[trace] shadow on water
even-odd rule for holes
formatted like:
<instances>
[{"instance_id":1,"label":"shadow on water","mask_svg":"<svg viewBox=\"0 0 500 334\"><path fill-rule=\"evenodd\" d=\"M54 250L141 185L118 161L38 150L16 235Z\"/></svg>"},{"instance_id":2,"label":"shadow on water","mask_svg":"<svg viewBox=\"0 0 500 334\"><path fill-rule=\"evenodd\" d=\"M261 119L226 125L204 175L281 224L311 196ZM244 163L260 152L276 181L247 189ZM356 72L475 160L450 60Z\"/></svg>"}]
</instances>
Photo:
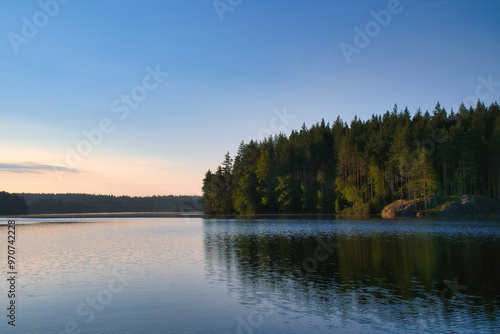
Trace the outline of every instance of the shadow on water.
<instances>
[{"instance_id":1,"label":"shadow on water","mask_svg":"<svg viewBox=\"0 0 500 334\"><path fill-rule=\"evenodd\" d=\"M460 326L489 329L498 328L500 317L500 234L498 222L386 221L216 220L205 219L204 224L204 244L208 275L212 281L228 285L238 292L243 301L248 294L262 293L284 307L323 316L336 315L343 321L371 322L391 331L407 321L414 322L413 329L438 330Z\"/></svg>"}]
</instances>

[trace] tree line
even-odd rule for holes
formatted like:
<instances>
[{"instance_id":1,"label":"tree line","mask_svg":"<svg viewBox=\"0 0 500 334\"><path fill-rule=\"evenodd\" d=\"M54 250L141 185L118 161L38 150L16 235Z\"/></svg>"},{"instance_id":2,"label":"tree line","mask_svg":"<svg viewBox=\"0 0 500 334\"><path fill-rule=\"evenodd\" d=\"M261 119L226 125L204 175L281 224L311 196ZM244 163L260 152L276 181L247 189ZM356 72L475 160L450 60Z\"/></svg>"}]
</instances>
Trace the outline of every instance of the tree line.
<instances>
[{"instance_id":1,"label":"tree line","mask_svg":"<svg viewBox=\"0 0 500 334\"><path fill-rule=\"evenodd\" d=\"M28 207L25 199L15 194L11 194L2 190L0 193L0 215L13 215L24 214L28 213Z\"/></svg>"},{"instance_id":2,"label":"tree line","mask_svg":"<svg viewBox=\"0 0 500 334\"><path fill-rule=\"evenodd\" d=\"M120 212L188 212L201 211L201 200L200 196L159 196L139 197L104 195L78 194L31 194L27 193L13 194L9 194L5 192L0 192L0 215L28 214L48 214L71 213L97 213Z\"/></svg>"},{"instance_id":3,"label":"tree line","mask_svg":"<svg viewBox=\"0 0 500 334\"><path fill-rule=\"evenodd\" d=\"M432 112L421 112L420 107L412 117L407 108L399 110L397 106L381 115L374 115L365 122L356 116L349 124L339 117L331 124L323 119L309 128L304 124L300 130L293 130L288 137L283 133L258 141L242 142L234 159L227 153L222 163L214 172L208 170L203 181L203 205L206 213L215 214L237 213L244 214L279 213L379 213L385 205L399 199L422 201L425 205L438 196L446 197L463 194L486 195L498 200L500 188L500 108L497 101L488 107L479 100L476 106L467 109L463 103L457 111L447 111L438 103Z\"/></svg>"}]
</instances>

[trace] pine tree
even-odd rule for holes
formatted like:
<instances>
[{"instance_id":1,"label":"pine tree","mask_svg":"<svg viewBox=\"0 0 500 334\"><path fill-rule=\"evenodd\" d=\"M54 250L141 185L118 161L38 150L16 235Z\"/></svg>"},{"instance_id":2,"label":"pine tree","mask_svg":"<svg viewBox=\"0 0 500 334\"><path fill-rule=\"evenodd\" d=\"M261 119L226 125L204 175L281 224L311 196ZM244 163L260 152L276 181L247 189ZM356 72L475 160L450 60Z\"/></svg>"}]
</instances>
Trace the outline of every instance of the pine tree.
<instances>
[{"instance_id":1,"label":"pine tree","mask_svg":"<svg viewBox=\"0 0 500 334\"><path fill-rule=\"evenodd\" d=\"M412 164L411 171L411 187L416 196L414 197L423 199L425 209L427 209L427 204L431 198L435 196L438 188L436 174L432 167L431 163L426 152L423 148L419 148L417 157L415 159Z\"/></svg>"}]
</instances>

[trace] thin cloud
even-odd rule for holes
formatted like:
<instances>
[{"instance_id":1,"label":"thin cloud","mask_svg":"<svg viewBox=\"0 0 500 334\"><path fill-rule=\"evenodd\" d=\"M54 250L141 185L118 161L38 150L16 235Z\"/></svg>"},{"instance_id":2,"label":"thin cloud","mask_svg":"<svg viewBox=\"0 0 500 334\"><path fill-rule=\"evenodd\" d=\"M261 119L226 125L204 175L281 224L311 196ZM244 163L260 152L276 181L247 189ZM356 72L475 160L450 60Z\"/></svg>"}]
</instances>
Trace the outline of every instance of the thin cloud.
<instances>
[{"instance_id":1,"label":"thin cloud","mask_svg":"<svg viewBox=\"0 0 500 334\"><path fill-rule=\"evenodd\" d=\"M23 163L0 163L0 173L29 173L33 174L46 172L51 171L63 171L72 173L76 173L79 171L76 169L52 165L48 165L40 164L33 162L25 162Z\"/></svg>"},{"instance_id":2,"label":"thin cloud","mask_svg":"<svg viewBox=\"0 0 500 334\"><path fill-rule=\"evenodd\" d=\"M447 1L443 1L431 3L419 5L415 7L419 8L417 7L423 7L437 5L446 3L450 2L449 0Z\"/></svg>"}]
</instances>

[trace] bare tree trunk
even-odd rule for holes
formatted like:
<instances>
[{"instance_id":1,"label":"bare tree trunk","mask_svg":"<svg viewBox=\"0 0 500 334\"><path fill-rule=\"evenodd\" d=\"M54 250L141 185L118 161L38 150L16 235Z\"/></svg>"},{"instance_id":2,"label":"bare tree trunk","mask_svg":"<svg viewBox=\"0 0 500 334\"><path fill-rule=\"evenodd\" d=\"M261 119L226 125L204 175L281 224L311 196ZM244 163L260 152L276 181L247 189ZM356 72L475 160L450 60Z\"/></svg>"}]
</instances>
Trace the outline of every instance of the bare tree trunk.
<instances>
[{"instance_id":1,"label":"bare tree trunk","mask_svg":"<svg viewBox=\"0 0 500 334\"><path fill-rule=\"evenodd\" d=\"M427 180L426 178L426 174L425 169L423 174L424 180L424 184L423 182L424 188L423 196L424 198L424 207L426 211L427 209L427 199L426 186Z\"/></svg>"},{"instance_id":2,"label":"bare tree trunk","mask_svg":"<svg viewBox=\"0 0 500 334\"><path fill-rule=\"evenodd\" d=\"M443 180L444 195L446 198L447 194L447 189L446 168L446 162L444 156L443 159L443 176L444 182Z\"/></svg>"}]
</instances>

